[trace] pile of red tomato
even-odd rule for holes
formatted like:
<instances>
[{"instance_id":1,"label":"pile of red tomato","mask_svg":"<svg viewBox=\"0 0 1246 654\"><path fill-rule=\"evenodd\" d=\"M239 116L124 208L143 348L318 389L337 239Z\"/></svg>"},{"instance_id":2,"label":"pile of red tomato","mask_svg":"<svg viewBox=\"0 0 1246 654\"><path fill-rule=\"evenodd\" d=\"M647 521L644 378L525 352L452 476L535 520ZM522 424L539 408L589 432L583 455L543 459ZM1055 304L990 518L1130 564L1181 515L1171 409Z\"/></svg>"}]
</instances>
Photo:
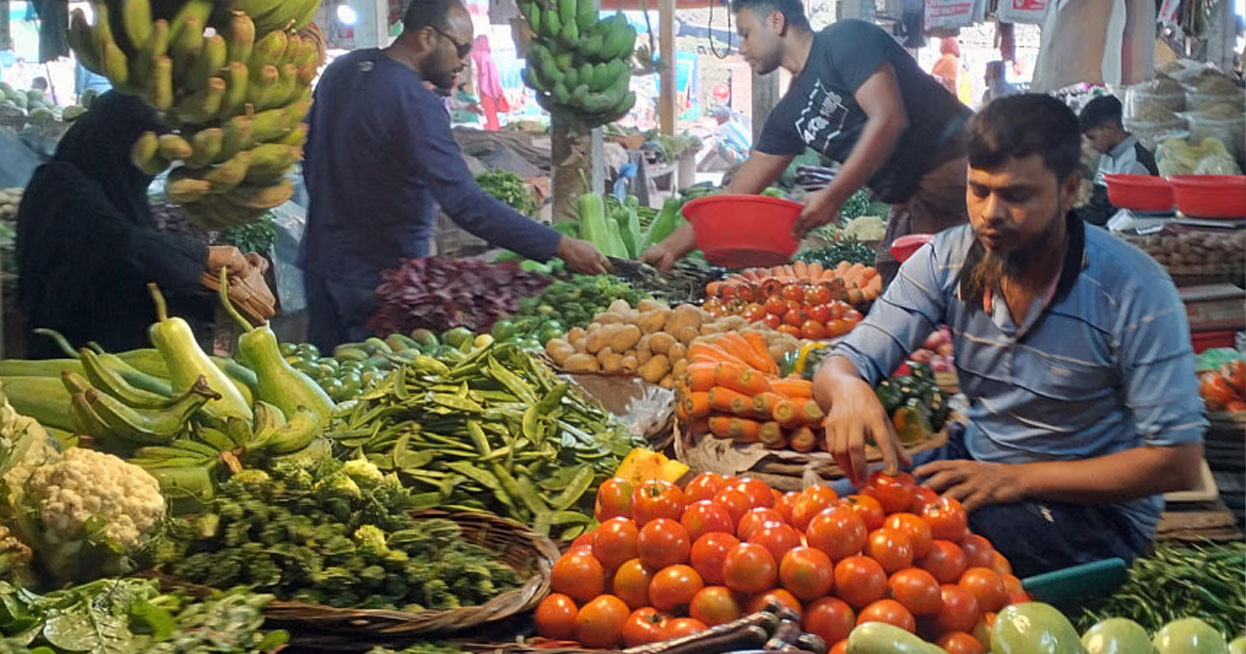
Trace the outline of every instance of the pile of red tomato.
<instances>
[{"instance_id":1,"label":"pile of red tomato","mask_svg":"<svg viewBox=\"0 0 1246 654\"><path fill-rule=\"evenodd\" d=\"M1223 365L1217 370L1200 373L1200 394L1208 410L1215 411L1241 412L1246 410L1246 361L1239 359Z\"/></svg>"},{"instance_id":2,"label":"pile of red tomato","mask_svg":"<svg viewBox=\"0 0 1246 654\"><path fill-rule=\"evenodd\" d=\"M867 622L884 622L918 634L956 654L987 652L995 612L1010 604L1029 600L1006 559L983 537L969 533L966 513L960 503L917 486L910 475L888 476L876 472L861 493L841 498L826 485L780 495L760 480L700 474L683 489L662 480L635 487L618 478L601 485L595 506L600 527L578 538L552 568L552 593L539 605L535 617L539 636L602 648L638 645L690 634L762 609L771 601L786 605L801 614L804 630L824 638L834 654L843 653L852 627Z\"/></svg>"},{"instance_id":3,"label":"pile of red tomato","mask_svg":"<svg viewBox=\"0 0 1246 654\"><path fill-rule=\"evenodd\" d=\"M716 317L738 315L751 322L762 321L770 327L800 338L815 340L841 336L852 330L863 317L851 304L834 298L831 289L826 285L812 285L801 283L790 283L780 286L761 287L753 285L720 286L703 304L703 309Z\"/></svg>"}]
</instances>

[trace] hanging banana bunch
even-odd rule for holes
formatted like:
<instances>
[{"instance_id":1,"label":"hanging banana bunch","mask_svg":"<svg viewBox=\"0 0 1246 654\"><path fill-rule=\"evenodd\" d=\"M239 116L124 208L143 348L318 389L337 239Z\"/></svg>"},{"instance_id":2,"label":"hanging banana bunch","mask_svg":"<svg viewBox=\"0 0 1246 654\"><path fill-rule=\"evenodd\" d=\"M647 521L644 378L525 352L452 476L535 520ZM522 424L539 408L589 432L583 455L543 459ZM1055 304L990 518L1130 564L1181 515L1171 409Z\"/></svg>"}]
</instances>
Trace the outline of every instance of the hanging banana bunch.
<instances>
[{"instance_id":1,"label":"hanging banana bunch","mask_svg":"<svg viewBox=\"0 0 1246 654\"><path fill-rule=\"evenodd\" d=\"M312 22L320 0L191 0L156 3L167 15L153 12L152 0L98 0L93 4L94 25L80 8L72 11L68 33L69 44L85 68L106 76L117 90L141 96L161 113L174 132L162 135L145 133L132 145L131 160L143 171L154 176L172 167L166 186L166 197L184 208L189 219L205 229L218 230L250 223L291 198L294 188L287 175L301 158L307 132L303 120L311 104L311 85L327 55L324 37Z\"/></svg>"},{"instance_id":2,"label":"hanging banana bunch","mask_svg":"<svg viewBox=\"0 0 1246 654\"><path fill-rule=\"evenodd\" d=\"M630 63L637 34L621 12L605 20L599 20L595 0L548 0L520 0L520 8L535 35L527 56L527 63L522 76L526 85L535 91L539 104L552 113L570 117L585 127L590 128L613 122L627 113L635 105L636 95L629 90L631 75Z\"/></svg>"}]
</instances>

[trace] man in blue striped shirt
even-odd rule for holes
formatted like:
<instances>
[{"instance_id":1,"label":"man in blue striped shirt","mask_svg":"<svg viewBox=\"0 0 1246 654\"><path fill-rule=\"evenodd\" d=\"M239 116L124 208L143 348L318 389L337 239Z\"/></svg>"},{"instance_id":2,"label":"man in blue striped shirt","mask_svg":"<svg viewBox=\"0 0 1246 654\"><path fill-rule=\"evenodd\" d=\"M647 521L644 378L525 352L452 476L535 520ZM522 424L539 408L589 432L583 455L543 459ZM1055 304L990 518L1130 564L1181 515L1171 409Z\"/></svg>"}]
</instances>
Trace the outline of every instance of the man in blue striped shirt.
<instances>
[{"instance_id":1,"label":"man in blue striped shirt","mask_svg":"<svg viewBox=\"0 0 1246 654\"><path fill-rule=\"evenodd\" d=\"M934 490L966 504L972 529L992 540L1021 576L1113 556L1131 559L1151 542L1162 507L1161 493L1193 486L1199 474L1205 419L1198 391L1187 318L1175 287L1162 268L1146 254L1071 215L1080 180L1077 170L1081 134L1076 116L1058 100L1040 95L1019 95L995 101L971 121L967 201L971 225L943 232L909 259L871 313L836 349L815 378L815 395L828 412L825 423L829 450L858 487L866 477L865 442L872 438L883 454L887 471L910 463L872 389L941 323L953 328L957 374L970 403L968 427L945 447L922 458L913 473Z\"/></svg>"}]
</instances>

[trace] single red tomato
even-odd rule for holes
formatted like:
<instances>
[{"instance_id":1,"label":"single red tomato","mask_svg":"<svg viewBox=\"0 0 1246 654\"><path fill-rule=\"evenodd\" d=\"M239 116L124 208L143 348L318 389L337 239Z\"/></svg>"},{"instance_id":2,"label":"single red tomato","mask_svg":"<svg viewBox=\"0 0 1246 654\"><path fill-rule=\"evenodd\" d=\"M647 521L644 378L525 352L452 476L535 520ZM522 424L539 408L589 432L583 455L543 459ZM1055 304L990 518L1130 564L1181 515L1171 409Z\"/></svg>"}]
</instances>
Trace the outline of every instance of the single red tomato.
<instances>
[{"instance_id":1,"label":"single red tomato","mask_svg":"<svg viewBox=\"0 0 1246 654\"><path fill-rule=\"evenodd\" d=\"M1021 580L1011 573L999 574L1006 590L1010 594L1024 592Z\"/></svg>"},{"instance_id":2,"label":"single red tomato","mask_svg":"<svg viewBox=\"0 0 1246 654\"><path fill-rule=\"evenodd\" d=\"M910 543L906 533L884 528L870 532L865 548L865 554L879 562L887 573L891 574L912 566L913 557Z\"/></svg>"},{"instance_id":3,"label":"single red tomato","mask_svg":"<svg viewBox=\"0 0 1246 654\"><path fill-rule=\"evenodd\" d=\"M779 576L781 585L802 601L811 601L829 594L833 584L833 564L830 558L820 550L810 547L800 546L789 550L780 561Z\"/></svg>"},{"instance_id":4,"label":"single red tomato","mask_svg":"<svg viewBox=\"0 0 1246 654\"><path fill-rule=\"evenodd\" d=\"M781 495L772 508L781 515L784 521L791 524L792 518L792 514L795 504L801 493L795 491L791 491Z\"/></svg>"},{"instance_id":5,"label":"single red tomato","mask_svg":"<svg viewBox=\"0 0 1246 654\"><path fill-rule=\"evenodd\" d=\"M828 654L847 654L848 648L848 639L843 639L836 643L828 650Z\"/></svg>"},{"instance_id":6,"label":"single red tomato","mask_svg":"<svg viewBox=\"0 0 1246 654\"><path fill-rule=\"evenodd\" d=\"M777 563L768 549L760 545L748 543L740 543L729 551L724 559L723 574L725 585L735 590L748 593L757 593L774 587L778 577Z\"/></svg>"},{"instance_id":7,"label":"single red tomato","mask_svg":"<svg viewBox=\"0 0 1246 654\"><path fill-rule=\"evenodd\" d=\"M928 524L916 515L909 513L896 513L887 517L883 527L905 533L909 540L914 558L919 558L926 555L931 550L932 533Z\"/></svg>"},{"instance_id":8,"label":"single red tomato","mask_svg":"<svg viewBox=\"0 0 1246 654\"><path fill-rule=\"evenodd\" d=\"M745 302L752 302L758 298L760 294L760 290L752 282L744 282L736 285L736 298Z\"/></svg>"},{"instance_id":9,"label":"single red tomato","mask_svg":"<svg viewBox=\"0 0 1246 654\"><path fill-rule=\"evenodd\" d=\"M623 600L633 610L650 605L648 590L655 572L654 570L645 566L637 557L623 563L614 574L611 586L611 593Z\"/></svg>"},{"instance_id":10,"label":"single red tomato","mask_svg":"<svg viewBox=\"0 0 1246 654\"><path fill-rule=\"evenodd\" d=\"M577 615L576 624L576 640L583 645L595 648L616 648L622 640L622 630L631 612L623 601L613 595L600 595L581 607Z\"/></svg>"},{"instance_id":11,"label":"single red tomato","mask_svg":"<svg viewBox=\"0 0 1246 654\"><path fill-rule=\"evenodd\" d=\"M817 321L823 325L827 325L832 319L832 313L830 307L825 304L819 304L814 306L810 306L807 310L807 314L809 319Z\"/></svg>"},{"instance_id":12,"label":"single red tomato","mask_svg":"<svg viewBox=\"0 0 1246 654\"><path fill-rule=\"evenodd\" d=\"M913 502L907 511L916 515L921 516L923 509L928 505L937 501L940 496L931 489L923 486L917 486L913 493Z\"/></svg>"},{"instance_id":13,"label":"single red tomato","mask_svg":"<svg viewBox=\"0 0 1246 654\"><path fill-rule=\"evenodd\" d=\"M838 337L848 333L852 329L852 325L848 322L842 319L833 319L828 323L826 324L827 338L833 338Z\"/></svg>"},{"instance_id":14,"label":"single red tomato","mask_svg":"<svg viewBox=\"0 0 1246 654\"><path fill-rule=\"evenodd\" d=\"M573 599L564 594L554 593L547 596L538 606L535 613L535 622L538 636L559 640L571 640L575 639L576 617L579 610Z\"/></svg>"},{"instance_id":15,"label":"single red tomato","mask_svg":"<svg viewBox=\"0 0 1246 654\"><path fill-rule=\"evenodd\" d=\"M792 525L799 531L805 531L814 517L826 509L835 505L840 500L835 491L828 486L822 485L814 485L802 491L793 509L792 516Z\"/></svg>"},{"instance_id":16,"label":"single red tomato","mask_svg":"<svg viewBox=\"0 0 1246 654\"><path fill-rule=\"evenodd\" d=\"M783 317L784 324L797 328L798 332L802 334L804 333L799 331L806 321L805 312L800 308L789 309L789 311Z\"/></svg>"},{"instance_id":17,"label":"single red tomato","mask_svg":"<svg viewBox=\"0 0 1246 654\"><path fill-rule=\"evenodd\" d=\"M945 634L935 643L941 647L949 654L986 654L986 650L978 640L973 636L965 632L958 631Z\"/></svg>"},{"instance_id":18,"label":"single red tomato","mask_svg":"<svg viewBox=\"0 0 1246 654\"><path fill-rule=\"evenodd\" d=\"M859 554L868 540L868 531L860 514L847 505L840 505L825 510L813 518L806 531L808 545L822 551L835 561Z\"/></svg>"},{"instance_id":19,"label":"single red tomato","mask_svg":"<svg viewBox=\"0 0 1246 654\"><path fill-rule=\"evenodd\" d=\"M995 551L990 541L980 535L970 534L959 541L959 545L965 554L967 566L971 568L975 567L992 568L993 559Z\"/></svg>"},{"instance_id":20,"label":"single red tomato","mask_svg":"<svg viewBox=\"0 0 1246 654\"><path fill-rule=\"evenodd\" d=\"M687 606L693 598L704 586L704 582L698 573L690 566L682 564L670 566L659 571L655 574L650 584L649 594L652 605L660 611L675 613L686 610Z\"/></svg>"},{"instance_id":21,"label":"single red tomato","mask_svg":"<svg viewBox=\"0 0 1246 654\"><path fill-rule=\"evenodd\" d=\"M1002 575L1007 574L1012 574L1012 568L1010 563L1005 556L997 551L995 551L992 556L991 569Z\"/></svg>"},{"instance_id":22,"label":"single red tomato","mask_svg":"<svg viewBox=\"0 0 1246 654\"><path fill-rule=\"evenodd\" d=\"M727 510L732 520L733 524L737 524L743 516L752 506L748 497L742 492L734 488L725 488L714 496L713 501Z\"/></svg>"},{"instance_id":23,"label":"single red tomato","mask_svg":"<svg viewBox=\"0 0 1246 654\"><path fill-rule=\"evenodd\" d=\"M743 309L739 315L749 322L752 323L763 319L766 314L766 312L762 305L756 302L749 302Z\"/></svg>"},{"instance_id":24,"label":"single red tomato","mask_svg":"<svg viewBox=\"0 0 1246 654\"><path fill-rule=\"evenodd\" d=\"M799 600L789 592L783 589L773 589L753 596L749 601L746 607L746 611L749 615L766 609L770 604L776 604L790 609L796 613L798 617L803 616L803 608Z\"/></svg>"},{"instance_id":25,"label":"single red tomato","mask_svg":"<svg viewBox=\"0 0 1246 654\"><path fill-rule=\"evenodd\" d=\"M778 512L770 508L759 507L748 510L736 525L735 534L744 541L758 529L769 524L787 524Z\"/></svg>"},{"instance_id":26,"label":"single red tomato","mask_svg":"<svg viewBox=\"0 0 1246 654\"><path fill-rule=\"evenodd\" d=\"M849 305L846 309L843 317L850 322L857 323L861 321L863 317L859 310L853 308Z\"/></svg>"},{"instance_id":27,"label":"single red tomato","mask_svg":"<svg viewBox=\"0 0 1246 654\"><path fill-rule=\"evenodd\" d=\"M942 599L942 609L935 617L934 623L940 634L955 631L968 631L973 629L981 614L974 596L966 590L954 585L946 584L940 587Z\"/></svg>"},{"instance_id":28,"label":"single red tomato","mask_svg":"<svg viewBox=\"0 0 1246 654\"><path fill-rule=\"evenodd\" d=\"M715 495L726 486L726 479L718 473L709 472L700 474L687 484L684 490L685 501L690 505L703 500L712 500Z\"/></svg>"},{"instance_id":29,"label":"single red tomato","mask_svg":"<svg viewBox=\"0 0 1246 654\"><path fill-rule=\"evenodd\" d=\"M809 289L806 293L805 302L809 305L827 305L832 299L830 289L825 286L817 285Z\"/></svg>"},{"instance_id":30,"label":"single red tomato","mask_svg":"<svg viewBox=\"0 0 1246 654\"><path fill-rule=\"evenodd\" d=\"M1033 597L1027 592L1022 591L1014 593L1009 593L1008 598L1005 605L1020 604L1033 601Z\"/></svg>"},{"instance_id":31,"label":"single red tomato","mask_svg":"<svg viewBox=\"0 0 1246 654\"><path fill-rule=\"evenodd\" d=\"M700 537L692 546L690 554L690 562L707 584L724 584L723 568L727 554L741 542L736 537L728 533L712 532Z\"/></svg>"},{"instance_id":32,"label":"single red tomato","mask_svg":"<svg viewBox=\"0 0 1246 654\"><path fill-rule=\"evenodd\" d=\"M764 307L767 313L781 316L785 314L788 307L786 302L781 296L771 296L766 299Z\"/></svg>"},{"instance_id":33,"label":"single red tomato","mask_svg":"<svg viewBox=\"0 0 1246 654\"><path fill-rule=\"evenodd\" d=\"M962 576L957 585L974 596L977 602L979 609L985 612L996 612L1003 608L1008 602L1008 592L1002 579L994 570L987 568L970 568Z\"/></svg>"},{"instance_id":34,"label":"single red tomato","mask_svg":"<svg viewBox=\"0 0 1246 654\"><path fill-rule=\"evenodd\" d=\"M575 549L586 549L590 552L592 551L596 536L596 528L578 536L568 548L568 551Z\"/></svg>"},{"instance_id":35,"label":"single red tomato","mask_svg":"<svg viewBox=\"0 0 1246 654\"><path fill-rule=\"evenodd\" d=\"M780 315L772 313L766 313L762 320L769 328L777 330L783 325L782 318Z\"/></svg>"},{"instance_id":36,"label":"single red tomato","mask_svg":"<svg viewBox=\"0 0 1246 654\"><path fill-rule=\"evenodd\" d=\"M880 470L871 474L862 493L878 500L886 514L904 511L912 504L914 491L916 487L914 479L907 473L900 473L894 476L886 474Z\"/></svg>"},{"instance_id":37,"label":"single red tomato","mask_svg":"<svg viewBox=\"0 0 1246 654\"><path fill-rule=\"evenodd\" d=\"M722 284L719 288L719 292L718 297L722 299L725 302L730 301L735 299L737 295L738 283L733 283L729 282Z\"/></svg>"},{"instance_id":38,"label":"single red tomato","mask_svg":"<svg viewBox=\"0 0 1246 654\"><path fill-rule=\"evenodd\" d=\"M666 640L700 633L708 629L707 625L701 621L691 618L675 618L667 622L665 627L662 631L663 635L663 640Z\"/></svg>"},{"instance_id":39,"label":"single red tomato","mask_svg":"<svg viewBox=\"0 0 1246 654\"><path fill-rule=\"evenodd\" d=\"M916 622L913 614L899 602L889 599L883 599L874 602L863 609L857 616L857 625L873 622L879 622L895 626L911 633L916 632Z\"/></svg>"},{"instance_id":40,"label":"single red tomato","mask_svg":"<svg viewBox=\"0 0 1246 654\"><path fill-rule=\"evenodd\" d=\"M783 323L776 327L778 331L795 337L800 339L800 331L799 327L787 323Z\"/></svg>"},{"instance_id":41,"label":"single red tomato","mask_svg":"<svg viewBox=\"0 0 1246 654\"><path fill-rule=\"evenodd\" d=\"M623 643L628 647L634 647L664 640L663 629L670 618L666 615L659 613L654 607L643 607L633 611L625 622L622 632Z\"/></svg>"},{"instance_id":42,"label":"single red tomato","mask_svg":"<svg viewBox=\"0 0 1246 654\"><path fill-rule=\"evenodd\" d=\"M788 551L801 545L801 534L791 526L781 523L769 523L763 525L752 533L745 541L751 543L764 546L770 551L776 562L781 561Z\"/></svg>"},{"instance_id":43,"label":"single red tomato","mask_svg":"<svg viewBox=\"0 0 1246 654\"><path fill-rule=\"evenodd\" d=\"M623 479L615 478L606 481L599 486L595 503L595 517L600 523L615 517L632 517L632 488L630 483Z\"/></svg>"},{"instance_id":44,"label":"single red tomato","mask_svg":"<svg viewBox=\"0 0 1246 654\"><path fill-rule=\"evenodd\" d=\"M845 640L855 625L855 614L849 605L836 597L824 597L809 604L805 609L802 626L805 631L821 637L825 642L830 643Z\"/></svg>"},{"instance_id":45,"label":"single red tomato","mask_svg":"<svg viewBox=\"0 0 1246 654\"><path fill-rule=\"evenodd\" d=\"M885 512L880 502L871 496L863 494L853 494L844 498L840 503L850 508L861 517L867 528L871 531L882 527L885 520Z\"/></svg>"},{"instance_id":46,"label":"single red tomato","mask_svg":"<svg viewBox=\"0 0 1246 654\"><path fill-rule=\"evenodd\" d=\"M775 501L774 495L771 488L765 482L758 479L744 478L731 487L741 492L748 498L751 508L763 507L768 508L772 507Z\"/></svg>"},{"instance_id":47,"label":"single red tomato","mask_svg":"<svg viewBox=\"0 0 1246 654\"><path fill-rule=\"evenodd\" d=\"M949 541L935 539L932 543L931 548L927 555L915 561L916 566L932 574L940 584L955 584L968 568L966 557L962 549L956 544Z\"/></svg>"},{"instance_id":48,"label":"single red tomato","mask_svg":"<svg viewBox=\"0 0 1246 654\"><path fill-rule=\"evenodd\" d=\"M782 291L782 296L787 300L798 302L803 302L805 291L803 284L792 283L785 286Z\"/></svg>"},{"instance_id":49,"label":"single red tomato","mask_svg":"<svg viewBox=\"0 0 1246 654\"><path fill-rule=\"evenodd\" d=\"M887 576L881 565L873 559L865 556L851 556L840 561L835 565L834 576L834 587L838 596L847 603L855 608L863 608L884 597L887 589Z\"/></svg>"},{"instance_id":50,"label":"single red tomato","mask_svg":"<svg viewBox=\"0 0 1246 654\"><path fill-rule=\"evenodd\" d=\"M638 527L642 527L654 519L664 518L679 522L686 504L683 492L676 486L663 480L651 480L637 486L632 493L632 513Z\"/></svg>"},{"instance_id":51,"label":"single red tomato","mask_svg":"<svg viewBox=\"0 0 1246 654\"><path fill-rule=\"evenodd\" d=\"M743 610L740 599L735 592L724 586L707 586L697 593L689 605L689 616L711 627L732 621L741 617Z\"/></svg>"},{"instance_id":52,"label":"single red tomato","mask_svg":"<svg viewBox=\"0 0 1246 654\"><path fill-rule=\"evenodd\" d=\"M725 310L725 304L719 297L711 297L702 304L702 309L714 316L720 315Z\"/></svg>"},{"instance_id":53,"label":"single red tomato","mask_svg":"<svg viewBox=\"0 0 1246 654\"><path fill-rule=\"evenodd\" d=\"M788 313L797 312L804 316L805 306L802 301L786 300L787 310L784 315Z\"/></svg>"},{"instance_id":54,"label":"single red tomato","mask_svg":"<svg viewBox=\"0 0 1246 654\"><path fill-rule=\"evenodd\" d=\"M553 592L567 595L578 603L588 602L604 592L605 586L605 572L600 562L590 553L581 549L567 552L556 561L551 570L551 587Z\"/></svg>"},{"instance_id":55,"label":"single red tomato","mask_svg":"<svg viewBox=\"0 0 1246 654\"><path fill-rule=\"evenodd\" d=\"M680 523L664 518L657 518L640 529L637 543L639 559L648 567L659 570L668 566L687 562L691 547L687 532Z\"/></svg>"},{"instance_id":56,"label":"single red tomato","mask_svg":"<svg viewBox=\"0 0 1246 654\"><path fill-rule=\"evenodd\" d=\"M942 602L940 585L936 578L927 571L916 568L909 568L893 574L889 580L890 595L915 615L935 615L942 609Z\"/></svg>"},{"instance_id":57,"label":"single red tomato","mask_svg":"<svg viewBox=\"0 0 1246 654\"><path fill-rule=\"evenodd\" d=\"M991 636L997 613L992 612L988 612L983 614L974 627L972 633L974 636L985 649L989 650L991 643Z\"/></svg>"},{"instance_id":58,"label":"single red tomato","mask_svg":"<svg viewBox=\"0 0 1246 654\"><path fill-rule=\"evenodd\" d=\"M685 510L680 520L681 525L686 529L690 541L694 542L706 533L717 532L733 533L733 526L729 512L723 507L708 500L703 500L689 505Z\"/></svg>"},{"instance_id":59,"label":"single red tomato","mask_svg":"<svg viewBox=\"0 0 1246 654\"><path fill-rule=\"evenodd\" d=\"M935 538L956 542L964 538L968 533L968 522L967 513L959 501L951 498L940 497L935 501L925 506L920 517L930 526L931 535Z\"/></svg>"},{"instance_id":60,"label":"single red tomato","mask_svg":"<svg viewBox=\"0 0 1246 654\"><path fill-rule=\"evenodd\" d=\"M823 324L813 319L807 319L801 326L801 330L802 338L809 340L819 340L827 338L826 330Z\"/></svg>"},{"instance_id":61,"label":"single red tomato","mask_svg":"<svg viewBox=\"0 0 1246 654\"><path fill-rule=\"evenodd\" d=\"M597 529L592 552L607 570L615 570L623 563L638 556L637 543L639 532L634 522L628 518L616 517L603 522Z\"/></svg>"}]
</instances>

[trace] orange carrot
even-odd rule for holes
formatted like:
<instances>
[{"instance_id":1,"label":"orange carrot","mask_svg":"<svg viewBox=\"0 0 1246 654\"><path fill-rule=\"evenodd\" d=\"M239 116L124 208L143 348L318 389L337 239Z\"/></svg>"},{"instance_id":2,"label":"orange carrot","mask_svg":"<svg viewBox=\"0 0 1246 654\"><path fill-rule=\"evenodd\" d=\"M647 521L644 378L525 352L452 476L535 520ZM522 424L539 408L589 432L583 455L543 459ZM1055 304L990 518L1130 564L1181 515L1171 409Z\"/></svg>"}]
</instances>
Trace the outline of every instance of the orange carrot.
<instances>
[{"instance_id":1,"label":"orange carrot","mask_svg":"<svg viewBox=\"0 0 1246 654\"><path fill-rule=\"evenodd\" d=\"M792 432L789 442L790 447L795 451L805 453L810 452L816 447L816 437L812 429L808 426L804 426Z\"/></svg>"},{"instance_id":2,"label":"orange carrot","mask_svg":"<svg viewBox=\"0 0 1246 654\"><path fill-rule=\"evenodd\" d=\"M770 384L773 391L789 399L807 399L812 398L812 382L798 378L787 378L778 380L771 380Z\"/></svg>"},{"instance_id":3,"label":"orange carrot","mask_svg":"<svg viewBox=\"0 0 1246 654\"><path fill-rule=\"evenodd\" d=\"M708 402L711 410L724 413L733 414L733 401L738 398L747 403L751 408L751 399L743 394L729 388L721 386L714 386L708 393Z\"/></svg>"},{"instance_id":4,"label":"orange carrot","mask_svg":"<svg viewBox=\"0 0 1246 654\"><path fill-rule=\"evenodd\" d=\"M811 281L816 281L820 279L823 272L824 272L824 268L822 264L818 262L809 264L808 276Z\"/></svg>"},{"instance_id":5,"label":"orange carrot","mask_svg":"<svg viewBox=\"0 0 1246 654\"><path fill-rule=\"evenodd\" d=\"M746 363L751 367L758 370L766 370L768 357L762 359L745 338L737 332L729 331L717 335L714 344Z\"/></svg>"},{"instance_id":6,"label":"orange carrot","mask_svg":"<svg viewBox=\"0 0 1246 654\"><path fill-rule=\"evenodd\" d=\"M768 419L772 416L774 406L779 402L786 400L787 398L774 392L766 392L753 396L752 401L754 411L757 415Z\"/></svg>"},{"instance_id":7,"label":"orange carrot","mask_svg":"<svg viewBox=\"0 0 1246 654\"><path fill-rule=\"evenodd\" d=\"M731 362L722 362L714 366L714 385L732 388L738 383L738 380L743 371L749 368L745 365L741 365Z\"/></svg>"},{"instance_id":8,"label":"orange carrot","mask_svg":"<svg viewBox=\"0 0 1246 654\"><path fill-rule=\"evenodd\" d=\"M866 267L862 272L861 278L865 281L869 281L877 276L877 270L872 267Z\"/></svg>"},{"instance_id":9,"label":"orange carrot","mask_svg":"<svg viewBox=\"0 0 1246 654\"><path fill-rule=\"evenodd\" d=\"M778 265L770 268L770 275L774 277L783 277L784 273L782 265Z\"/></svg>"},{"instance_id":10,"label":"orange carrot","mask_svg":"<svg viewBox=\"0 0 1246 654\"><path fill-rule=\"evenodd\" d=\"M792 399L776 403L772 410L772 418L785 427L794 428L804 425L817 425L824 415L816 401L809 399Z\"/></svg>"},{"instance_id":11,"label":"orange carrot","mask_svg":"<svg viewBox=\"0 0 1246 654\"><path fill-rule=\"evenodd\" d=\"M709 397L707 392L693 392L685 395L683 399L682 405L688 417L695 418L700 418L710 415L710 410Z\"/></svg>"},{"instance_id":12,"label":"orange carrot","mask_svg":"<svg viewBox=\"0 0 1246 654\"><path fill-rule=\"evenodd\" d=\"M737 417L746 418L751 418L755 417L751 397L741 394L737 397L733 397L731 401L731 413Z\"/></svg>"},{"instance_id":13,"label":"orange carrot","mask_svg":"<svg viewBox=\"0 0 1246 654\"><path fill-rule=\"evenodd\" d=\"M729 363L743 367L748 367L748 364L706 340L697 340L688 349L688 359L690 364L703 362L716 363Z\"/></svg>"},{"instance_id":14,"label":"orange carrot","mask_svg":"<svg viewBox=\"0 0 1246 654\"><path fill-rule=\"evenodd\" d=\"M793 271L796 276L800 278L805 278L807 274L808 268L807 264L804 261L798 260L792 264Z\"/></svg>"},{"instance_id":15,"label":"orange carrot","mask_svg":"<svg viewBox=\"0 0 1246 654\"><path fill-rule=\"evenodd\" d=\"M730 416L711 416L708 420L708 427L710 432L716 436L722 438L731 438L731 421L737 419Z\"/></svg>"},{"instance_id":16,"label":"orange carrot","mask_svg":"<svg viewBox=\"0 0 1246 654\"><path fill-rule=\"evenodd\" d=\"M789 265L782 266L784 276L789 279L795 278L796 276L793 266Z\"/></svg>"},{"instance_id":17,"label":"orange carrot","mask_svg":"<svg viewBox=\"0 0 1246 654\"><path fill-rule=\"evenodd\" d=\"M755 355L751 360L757 363L764 364L764 367L759 367L758 369L768 374L775 375L779 372L778 366L771 357L763 334L759 332L754 331L744 333L743 337L751 348Z\"/></svg>"},{"instance_id":18,"label":"orange carrot","mask_svg":"<svg viewBox=\"0 0 1246 654\"><path fill-rule=\"evenodd\" d=\"M783 429L779 423L772 421L763 422L760 429L759 438L760 442L768 449L782 449L788 445L788 441Z\"/></svg>"},{"instance_id":19,"label":"orange carrot","mask_svg":"<svg viewBox=\"0 0 1246 654\"><path fill-rule=\"evenodd\" d=\"M759 371L751 369L745 369L737 380L737 384L734 388L749 397L753 397L761 393L770 392L771 387L765 375Z\"/></svg>"},{"instance_id":20,"label":"orange carrot","mask_svg":"<svg viewBox=\"0 0 1246 654\"><path fill-rule=\"evenodd\" d=\"M729 419L728 429L729 434L732 439L738 442L749 443L754 443L758 441L760 436L761 425L758 421L744 418L735 417Z\"/></svg>"},{"instance_id":21,"label":"orange carrot","mask_svg":"<svg viewBox=\"0 0 1246 654\"><path fill-rule=\"evenodd\" d=\"M847 273L851 269L852 264L845 260L846 261L842 261L836 266L835 271L837 277L841 277Z\"/></svg>"},{"instance_id":22,"label":"orange carrot","mask_svg":"<svg viewBox=\"0 0 1246 654\"><path fill-rule=\"evenodd\" d=\"M709 432L708 417L698 417L691 420L687 427L687 433L692 434L703 434Z\"/></svg>"},{"instance_id":23,"label":"orange carrot","mask_svg":"<svg viewBox=\"0 0 1246 654\"><path fill-rule=\"evenodd\" d=\"M706 289L706 293L708 297L718 297L725 282L723 281L712 281L707 284Z\"/></svg>"},{"instance_id":24,"label":"orange carrot","mask_svg":"<svg viewBox=\"0 0 1246 654\"><path fill-rule=\"evenodd\" d=\"M690 389L695 392L706 392L714 385L715 369L717 364L707 362L689 363L687 370L687 380Z\"/></svg>"}]
</instances>

